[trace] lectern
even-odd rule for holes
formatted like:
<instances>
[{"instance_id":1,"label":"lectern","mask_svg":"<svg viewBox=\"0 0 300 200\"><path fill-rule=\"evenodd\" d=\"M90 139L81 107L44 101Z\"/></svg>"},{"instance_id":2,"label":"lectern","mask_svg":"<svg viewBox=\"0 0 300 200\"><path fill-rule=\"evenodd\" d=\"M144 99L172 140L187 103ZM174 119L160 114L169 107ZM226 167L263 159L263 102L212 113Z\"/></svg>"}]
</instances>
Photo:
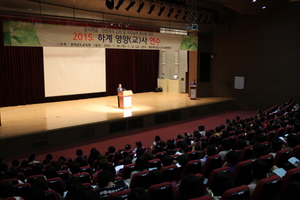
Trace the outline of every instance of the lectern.
<instances>
[{"instance_id":1,"label":"lectern","mask_svg":"<svg viewBox=\"0 0 300 200\"><path fill-rule=\"evenodd\" d=\"M121 110L122 109L128 109L132 108L132 96L133 94L131 90L127 90L127 91L118 92L118 96Z\"/></svg>"},{"instance_id":2,"label":"lectern","mask_svg":"<svg viewBox=\"0 0 300 200\"><path fill-rule=\"evenodd\" d=\"M197 87L196 85L190 85L190 98L191 100L195 100L196 99Z\"/></svg>"}]
</instances>

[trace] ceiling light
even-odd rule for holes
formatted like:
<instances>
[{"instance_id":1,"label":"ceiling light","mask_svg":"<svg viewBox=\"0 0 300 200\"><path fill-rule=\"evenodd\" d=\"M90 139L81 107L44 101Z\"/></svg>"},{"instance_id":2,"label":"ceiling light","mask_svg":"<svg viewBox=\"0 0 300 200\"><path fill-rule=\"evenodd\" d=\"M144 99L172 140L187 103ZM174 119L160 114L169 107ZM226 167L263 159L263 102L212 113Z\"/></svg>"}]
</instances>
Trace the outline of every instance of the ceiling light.
<instances>
[{"instance_id":1,"label":"ceiling light","mask_svg":"<svg viewBox=\"0 0 300 200\"><path fill-rule=\"evenodd\" d=\"M173 6L169 11L169 12L167 16L168 17L170 17L174 10Z\"/></svg>"},{"instance_id":2,"label":"ceiling light","mask_svg":"<svg viewBox=\"0 0 300 200\"><path fill-rule=\"evenodd\" d=\"M142 8L143 8L145 3L143 2L141 2L137 11L139 14L141 12Z\"/></svg>"},{"instance_id":3,"label":"ceiling light","mask_svg":"<svg viewBox=\"0 0 300 200\"><path fill-rule=\"evenodd\" d=\"M114 0L106 0L106 5L108 9L112 10L114 7Z\"/></svg>"},{"instance_id":4,"label":"ceiling light","mask_svg":"<svg viewBox=\"0 0 300 200\"><path fill-rule=\"evenodd\" d=\"M114 8L118 10L122 4L123 4L124 0L119 0L119 1L116 7Z\"/></svg>"},{"instance_id":5,"label":"ceiling light","mask_svg":"<svg viewBox=\"0 0 300 200\"><path fill-rule=\"evenodd\" d=\"M266 9L266 6L263 6L262 9Z\"/></svg>"},{"instance_id":6,"label":"ceiling light","mask_svg":"<svg viewBox=\"0 0 300 200\"><path fill-rule=\"evenodd\" d=\"M161 15L165 9L165 6L162 6L160 9L159 14L158 12L158 16L162 16Z\"/></svg>"},{"instance_id":7,"label":"ceiling light","mask_svg":"<svg viewBox=\"0 0 300 200\"><path fill-rule=\"evenodd\" d=\"M151 14L155 7L155 4L152 4L148 12L148 14Z\"/></svg>"},{"instance_id":8,"label":"ceiling light","mask_svg":"<svg viewBox=\"0 0 300 200\"><path fill-rule=\"evenodd\" d=\"M128 11L131 9L136 2L135 1L131 1L130 3L125 9Z\"/></svg>"}]
</instances>

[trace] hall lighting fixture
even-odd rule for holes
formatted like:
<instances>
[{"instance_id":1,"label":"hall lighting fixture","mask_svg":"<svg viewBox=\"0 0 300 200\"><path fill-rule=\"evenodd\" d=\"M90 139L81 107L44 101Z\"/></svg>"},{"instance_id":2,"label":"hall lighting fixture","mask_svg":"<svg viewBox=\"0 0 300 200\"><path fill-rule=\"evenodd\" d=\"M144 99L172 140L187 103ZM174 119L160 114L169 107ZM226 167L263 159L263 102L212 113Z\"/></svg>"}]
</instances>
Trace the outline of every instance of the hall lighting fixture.
<instances>
[{"instance_id":1,"label":"hall lighting fixture","mask_svg":"<svg viewBox=\"0 0 300 200\"><path fill-rule=\"evenodd\" d=\"M173 6L169 11L169 12L167 16L168 17L170 17L174 10Z\"/></svg>"},{"instance_id":2,"label":"hall lighting fixture","mask_svg":"<svg viewBox=\"0 0 300 200\"><path fill-rule=\"evenodd\" d=\"M185 20L188 14L188 10L187 10L182 18L182 20Z\"/></svg>"},{"instance_id":3,"label":"hall lighting fixture","mask_svg":"<svg viewBox=\"0 0 300 200\"><path fill-rule=\"evenodd\" d=\"M119 10L120 6L123 4L124 0L119 0L119 1L116 7L114 8L117 10Z\"/></svg>"},{"instance_id":4,"label":"hall lighting fixture","mask_svg":"<svg viewBox=\"0 0 300 200\"><path fill-rule=\"evenodd\" d=\"M114 0L106 0L106 5L108 9L112 10L114 7Z\"/></svg>"},{"instance_id":5,"label":"hall lighting fixture","mask_svg":"<svg viewBox=\"0 0 300 200\"><path fill-rule=\"evenodd\" d=\"M155 7L155 4L152 4L148 12L148 14L151 14Z\"/></svg>"},{"instance_id":6,"label":"hall lighting fixture","mask_svg":"<svg viewBox=\"0 0 300 200\"><path fill-rule=\"evenodd\" d=\"M141 12L142 8L143 8L145 3L143 2L141 2L137 11L139 14Z\"/></svg>"},{"instance_id":7,"label":"hall lighting fixture","mask_svg":"<svg viewBox=\"0 0 300 200\"><path fill-rule=\"evenodd\" d=\"M158 12L158 16L162 16L161 15L165 9L165 6L162 6L160 9L159 14Z\"/></svg>"},{"instance_id":8,"label":"hall lighting fixture","mask_svg":"<svg viewBox=\"0 0 300 200\"><path fill-rule=\"evenodd\" d=\"M182 11L182 9L179 9L174 17L176 20L178 18Z\"/></svg>"},{"instance_id":9,"label":"hall lighting fixture","mask_svg":"<svg viewBox=\"0 0 300 200\"><path fill-rule=\"evenodd\" d=\"M133 7L136 2L135 1L131 1L130 3L125 9L128 11Z\"/></svg>"}]
</instances>

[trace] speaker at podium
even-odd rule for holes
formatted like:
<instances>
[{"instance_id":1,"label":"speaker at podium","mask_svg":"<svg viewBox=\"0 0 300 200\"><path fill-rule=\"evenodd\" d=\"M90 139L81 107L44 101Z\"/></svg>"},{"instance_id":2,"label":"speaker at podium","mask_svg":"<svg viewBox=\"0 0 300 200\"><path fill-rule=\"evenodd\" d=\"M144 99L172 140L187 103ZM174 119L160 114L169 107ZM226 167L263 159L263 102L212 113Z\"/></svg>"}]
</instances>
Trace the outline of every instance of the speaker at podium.
<instances>
[{"instance_id":1,"label":"speaker at podium","mask_svg":"<svg viewBox=\"0 0 300 200\"><path fill-rule=\"evenodd\" d=\"M119 104L120 109L128 109L132 108L132 98L133 94L131 90L128 90L124 91L118 92L119 103L120 105Z\"/></svg>"}]
</instances>

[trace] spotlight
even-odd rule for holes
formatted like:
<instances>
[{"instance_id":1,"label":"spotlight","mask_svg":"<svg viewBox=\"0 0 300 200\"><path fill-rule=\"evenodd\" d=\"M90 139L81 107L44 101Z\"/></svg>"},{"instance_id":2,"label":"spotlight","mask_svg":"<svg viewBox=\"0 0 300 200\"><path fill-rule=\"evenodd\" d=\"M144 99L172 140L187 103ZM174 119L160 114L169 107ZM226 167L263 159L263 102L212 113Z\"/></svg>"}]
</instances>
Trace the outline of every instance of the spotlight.
<instances>
[{"instance_id":1,"label":"spotlight","mask_svg":"<svg viewBox=\"0 0 300 200\"><path fill-rule=\"evenodd\" d=\"M158 12L158 16L162 16L161 15L165 9L165 6L162 6L160 9L159 14Z\"/></svg>"},{"instance_id":2,"label":"spotlight","mask_svg":"<svg viewBox=\"0 0 300 200\"><path fill-rule=\"evenodd\" d=\"M151 14L155 7L155 4L152 4L148 12L148 14Z\"/></svg>"},{"instance_id":3,"label":"spotlight","mask_svg":"<svg viewBox=\"0 0 300 200\"><path fill-rule=\"evenodd\" d=\"M135 1L131 1L130 3L125 9L128 11L131 9L136 2Z\"/></svg>"},{"instance_id":4,"label":"spotlight","mask_svg":"<svg viewBox=\"0 0 300 200\"><path fill-rule=\"evenodd\" d=\"M168 15L166 16L170 17L174 10L174 8L171 8L169 11Z\"/></svg>"},{"instance_id":5,"label":"spotlight","mask_svg":"<svg viewBox=\"0 0 300 200\"><path fill-rule=\"evenodd\" d=\"M124 0L119 0L119 1L116 7L114 8L117 10L119 10L120 6L123 4Z\"/></svg>"},{"instance_id":6,"label":"spotlight","mask_svg":"<svg viewBox=\"0 0 300 200\"><path fill-rule=\"evenodd\" d=\"M184 15L182 19L183 20L185 20L188 14L188 10L187 10Z\"/></svg>"},{"instance_id":7,"label":"spotlight","mask_svg":"<svg viewBox=\"0 0 300 200\"><path fill-rule=\"evenodd\" d=\"M178 18L182 11L182 9L179 9L174 17L176 20Z\"/></svg>"},{"instance_id":8,"label":"spotlight","mask_svg":"<svg viewBox=\"0 0 300 200\"><path fill-rule=\"evenodd\" d=\"M114 7L114 0L106 0L106 5L108 9L112 10Z\"/></svg>"},{"instance_id":9,"label":"spotlight","mask_svg":"<svg viewBox=\"0 0 300 200\"><path fill-rule=\"evenodd\" d=\"M144 2L141 2L137 11L139 14L144 6Z\"/></svg>"}]
</instances>

